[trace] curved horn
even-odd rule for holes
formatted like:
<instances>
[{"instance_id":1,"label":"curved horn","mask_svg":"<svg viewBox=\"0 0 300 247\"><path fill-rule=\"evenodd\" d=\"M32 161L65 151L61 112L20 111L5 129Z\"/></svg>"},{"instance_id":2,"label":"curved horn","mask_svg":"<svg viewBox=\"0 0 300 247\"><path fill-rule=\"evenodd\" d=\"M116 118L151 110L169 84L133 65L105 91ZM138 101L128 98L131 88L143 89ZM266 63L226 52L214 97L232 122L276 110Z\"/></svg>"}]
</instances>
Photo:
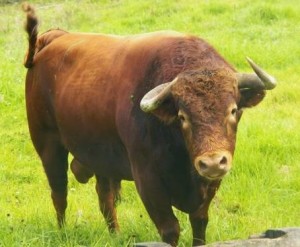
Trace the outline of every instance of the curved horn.
<instances>
[{"instance_id":1,"label":"curved horn","mask_svg":"<svg viewBox=\"0 0 300 247\"><path fill-rule=\"evenodd\" d=\"M276 79L272 76L270 75L261 68L256 64L248 57L245 57L252 68L254 70L255 74L238 73L237 75L239 88L241 89L246 88L250 88L264 90L270 90L276 87Z\"/></svg>"},{"instance_id":2,"label":"curved horn","mask_svg":"<svg viewBox=\"0 0 300 247\"><path fill-rule=\"evenodd\" d=\"M154 88L147 93L145 94L140 103L140 108L145 112L150 112L158 108L159 106L170 93L170 90L173 85L177 82L177 76L173 81L159 85Z\"/></svg>"}]
</instances>

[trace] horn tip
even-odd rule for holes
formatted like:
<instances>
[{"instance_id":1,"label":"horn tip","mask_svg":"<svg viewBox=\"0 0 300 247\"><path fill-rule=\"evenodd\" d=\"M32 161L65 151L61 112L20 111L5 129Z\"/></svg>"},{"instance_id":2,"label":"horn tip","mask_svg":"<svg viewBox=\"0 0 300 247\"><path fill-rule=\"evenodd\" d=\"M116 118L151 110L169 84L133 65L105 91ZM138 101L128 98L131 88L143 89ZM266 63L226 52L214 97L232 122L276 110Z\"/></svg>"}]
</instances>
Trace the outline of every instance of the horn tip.
<instances>
[{"instance_id":1,"label":"horn tip","mask_svg":"<svg viewBox=\"0 0 300 247\"><path fill-rule=\"evenodd\" d=\"M270 90L275 88L277 84L277 83L276 79L272 76L268 74L260 68L259 67L250 57L246 56L246 59L257 75L262 74L259 77L262 79L265 85L265 89ZM258 74L259 70L261 72ZM262 78L263 76L265 78Z\"/></svg>"},{"instance_id":2,"label":"horn tip","mask_svg":"<svg viewBox=\"0 0 300 247\"><path fill-rule=\"evenodd\" d=\"M249 62L253 62L253 61L250 57L246 56L246 60Z\"/></svg>"},{"instance_id":3,"label":"horn tip","mask_svg":"<svg viewBox=\"0 0 300 247\"><path fill-rule=\"evenodd\" d=\"M251 67L256 66L258 66L256 64L250 57L246 56L246 59L248 63L249 63Z\"/></svg>"}]
</instances>

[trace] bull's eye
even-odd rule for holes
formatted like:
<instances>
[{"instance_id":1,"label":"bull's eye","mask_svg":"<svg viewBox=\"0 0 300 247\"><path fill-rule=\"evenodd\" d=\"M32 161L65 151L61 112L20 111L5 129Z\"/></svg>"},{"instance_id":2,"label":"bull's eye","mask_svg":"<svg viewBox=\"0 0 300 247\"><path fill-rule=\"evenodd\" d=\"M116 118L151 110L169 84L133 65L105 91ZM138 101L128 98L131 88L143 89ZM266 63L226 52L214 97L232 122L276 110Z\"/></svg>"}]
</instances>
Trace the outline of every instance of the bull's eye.
<instances>
[{"instance_id":1,"label":"bull's eye","mask_svg":"<svg viewBox=\"0 0 300 247\"><path fill-rule=\"evenodd\" d=\"M185 122L185 117L181 114L178 115L178 118L182 124L183 123Z\"/></svg>"},{"instance_id":2,"label":"bull's eye","mask_svg":"<svg viewBox=\"0 0 300 247\"><path fill-rule=\"evenodd\" d=\"M237 108L233 108L231 111L231 115L235 117L236 117L238 109Z\"/></svg>"},{"instance_id":3,"label":"bull's eye","mask_svg":"<svg viewBox=\"0 0 300 247\"><path fill-rule=\"evenodd\" d=\"M189 116L183 111L181 110L179 110L177 118L180 123L182 129L185 134L186 135L190 135L188 134L186 133L190 133L190 129L191 129Z\"/></svg>"}]
</instances>

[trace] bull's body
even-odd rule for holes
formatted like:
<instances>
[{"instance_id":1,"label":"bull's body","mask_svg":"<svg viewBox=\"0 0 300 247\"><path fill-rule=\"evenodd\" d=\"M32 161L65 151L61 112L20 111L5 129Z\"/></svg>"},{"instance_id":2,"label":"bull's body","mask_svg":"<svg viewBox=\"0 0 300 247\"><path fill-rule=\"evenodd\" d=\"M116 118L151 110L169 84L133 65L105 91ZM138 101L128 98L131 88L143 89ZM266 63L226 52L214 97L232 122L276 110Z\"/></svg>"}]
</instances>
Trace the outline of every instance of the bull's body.
<instances>
[{"instance_id":1,"label":"bull's body","mask_svg":"<svg viewBox=\"0 0 300 247\"><path fill-rule=\"evenodd\" d=\"M74 156L77 160L86 165L97 174L118 179L133 179L131 163L139 153L147 160L156 158L159 166L171 170L175 169L173 162L188 162L188 157L185 146L180 135L157 119L144 113L140 110L139 103L142 97L151 89L159 84L173 80L181 71L198 68L202 63L213 64L220 67L229 66L217 53L212 53L209 58L205 57L208 50L213 50L210 46L200 39L176 33L159 32L139 36L123 37L89 34L65 34L55 40L48 46L43 47L36 55L34 70L29 70L27 78L28 83L26 90L29 119L37 122L44 133L44 128L50 128L59 136L63 144ZM40 39L44 38L51 34L46 33ZM34 107L39 101L39 108Z\"/></svg>"},{"instance_id":2,"label":"bull's body","mask_svg":"<svg viewBox=\"0 0 300 247\"><path fill-rule=\"evenodd\" d=\"M142 200L164 241L176 245L179 234L179 225L172 211L172 205L189 214L192 226L195 245L204 244L208 208L223 175L211 180L199 175L197 171L203 168L205 173L211 161L217 154L205 136L214 135L211 127L201 133L202 139L196 138L197 143L202 142L209 151L198 148L193 144L193 152L188 144L191 139L181 128L180 122L170 120L166 113L156 109L154 114L144 113L140 107L140 101L147 92L161 84L171 81L183 72L196 70L209 77L217 71L226 71L228 82L218 82L219 91L213 99L215 107L208 112L211 116L216 111L223 111L221 105L240 100L234 76L235 70L206 42L196 37L173 32L162 32L126 37L96 34L69 33L59 30L52 30L40 36L36 44L34 58L30 56L30 50L27 60L26 96L28 119L31 136L36 149L42 160L52 191L52 197L57 213L59 224L63 222L66 205L67 186L68 152L75 156L70 168L80 182L87 182L90 176L96 175L100 207L111 231L118 230L118 225L115 213L114 202L119 189L121 180L134 180ZM224 130L227 136L223 141L222 132L218 131L217 149L222 151L220 165L228 165L234 150L235 132L229 129L236 130L237 120ZM200 152L205 153L214 152L212 156L198 157ZM202 104L211 100L208 96L202 95ZM165 110L171 108L169 114L175 110L166 102ZM258 99L252 105L257 104L263 97L253 93ZM194 159L198 162L199 168L194 169ZM198 132L193 125L193 133ZM217 125L210 121L211 126Z\"/></svg>"}]
</instances>

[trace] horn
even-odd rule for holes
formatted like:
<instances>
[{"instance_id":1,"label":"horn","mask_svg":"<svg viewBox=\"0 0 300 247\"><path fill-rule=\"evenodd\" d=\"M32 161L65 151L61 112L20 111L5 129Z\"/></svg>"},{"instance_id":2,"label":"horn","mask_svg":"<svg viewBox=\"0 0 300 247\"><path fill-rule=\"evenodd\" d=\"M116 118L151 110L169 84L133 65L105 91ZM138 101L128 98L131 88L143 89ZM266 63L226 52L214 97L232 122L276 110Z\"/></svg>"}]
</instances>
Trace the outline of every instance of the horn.
<instances>
[{"instance_id":1,"label":"horn","mask_svg":"<svg viewBox=\"0 0 300 247\"><path fill-rule=\"evenodd\" d=\"M249 57L245 57L250 65L254 71L255 73L250 74L244 73L239 73L237 74L238 84L240 89L248 88L251 89L266 90L270 90L276 87L276 79L272 76L270 75L261 68L256 64Z\"/></svg>"},{"instance_id":2,"label":"horn","mask_svg":"<svg viewBox=\"0 0 300 247\"><path fill-rule=\"evenodd\" d=\"M150 112L158 108L160 105L169 94L170 96L170 90L172 86L178 81L177 76L173 81L159 85L154 88L147 93L145 94L140 103L140 108L145 112Z\"/></svg>"}]
</instances>

